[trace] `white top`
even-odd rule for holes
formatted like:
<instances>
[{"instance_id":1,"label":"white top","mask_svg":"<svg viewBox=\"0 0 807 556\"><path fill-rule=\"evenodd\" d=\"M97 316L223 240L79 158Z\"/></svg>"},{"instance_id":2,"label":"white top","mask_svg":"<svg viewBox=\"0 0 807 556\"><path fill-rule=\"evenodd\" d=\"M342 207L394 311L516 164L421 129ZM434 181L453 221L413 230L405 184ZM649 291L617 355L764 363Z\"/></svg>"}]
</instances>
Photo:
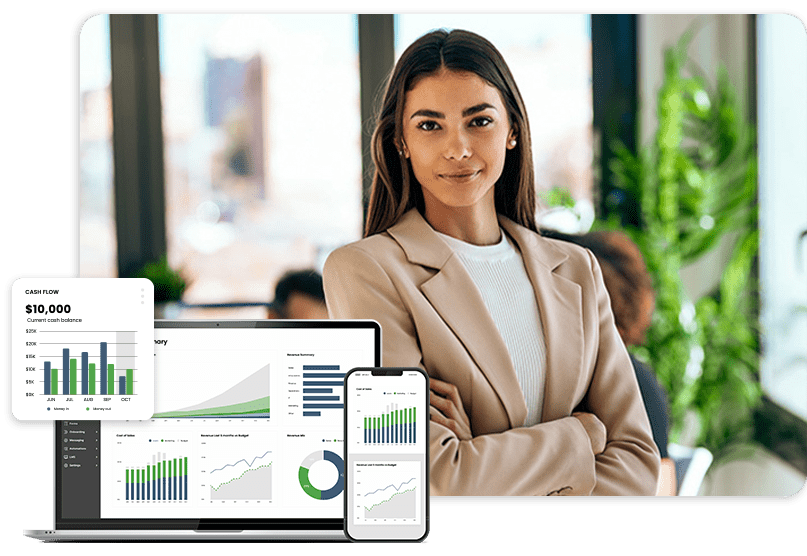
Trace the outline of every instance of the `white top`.
<instances>
[{"instance_id":1,"label":"white top","mask_svg":"<svg viewBox=\"0 0 807 556\"><path fill-rule=\"evenodd\" d=\"M542 323L534 290L526 271L521 255L507 235L501 230L502 239L498 244L487 246L476 246L438 232L439 236L450 246L463 263L480 292L484 302L509 352L527 407L527 414L524 427L540 423L545 383L546 349Z\"/></svg>"}]
</instances>

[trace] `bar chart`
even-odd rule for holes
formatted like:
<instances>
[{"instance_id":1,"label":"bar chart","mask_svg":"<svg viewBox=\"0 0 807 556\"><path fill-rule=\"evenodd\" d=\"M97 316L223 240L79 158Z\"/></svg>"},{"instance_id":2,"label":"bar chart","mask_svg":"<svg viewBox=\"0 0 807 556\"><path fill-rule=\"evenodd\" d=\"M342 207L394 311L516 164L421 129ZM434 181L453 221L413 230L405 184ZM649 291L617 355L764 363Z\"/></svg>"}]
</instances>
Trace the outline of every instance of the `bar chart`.
<instances>
[{"instance_id":1,"label":"bar chart","mask_svg":"<svg viewBox=\"0 0 807 556\"><path fill-rule=\"evenodd\" d=\"M154 412L154 341L153 284L145 278L22 278L12 285L12 408L15 418L26 420L85 419L90 420L148 419Z\"/></svg>"},{"instance_id":2,"label":"bar chart","mask_svg":"<svg viewBox=\"0 0 807 556\"><path fill-rule=\"evenodd\" d=\"M410 407L398 408L398 404L393 403L386 405L386 409L383 413L377 414L364 415L360 417L363 421L363 441L365 445L380 444L396 444L413 445L417 442L416 433L416 407Z\"/></svg>"},{"instance_id":3,"label":"bar chart","mask_svg":"<svg viewBox=\"0 0 807 556\"><path fill-rule=\"evenodd\" d=\"M126 466L125 471L125 499L127 503L148 502L171 502L176 503L189 501L188 484L188 456L169 457L166 452L156 452L151 457L151 461L142 465Z\"/></svg>"},{"instance_id":4,"label":"bar chart","mask_svg":"<svg viewBox=\"0 0 807 556\"><path fill-rule=\"evenodd\" d=\"M284 394L280 402L285 415L293 419L299 426L312 426L318 423L326 424L335 419L341 419L344 408L344 380L348 371L366 363L363 352L351 349L318 351L300 349L298 353L287 350L279 362L281 371L280 378Z\"/></svg>"},{"instance_id":5,"label":"bar chart","mask_svg":"<svg viewBox=\"0 0 807 556\"><path fill-rule=\"evenodd\" d=\"M38 335L46 341L40 341L39 345L48 353L38 355L42 361L42 390L40 395L51 396L94 396L131 396L135 395L136 367L136 331L103 331L70 333L63 331L41 330ZM104 337L109 341L98 341Z\"/></svg>"},{"instance_id":6,"label":"bar chart","mask_svg":"<svg viewBox=\"0 0 807 556\"><path fill-rule=\"evenodd\" d=\"M318 417L322 415L323 410L342 410L343 406L342 394L344 386L344 380L345 372L340 371L340 365L303 365L303 417Z\"/></svg>"}]
</instances>

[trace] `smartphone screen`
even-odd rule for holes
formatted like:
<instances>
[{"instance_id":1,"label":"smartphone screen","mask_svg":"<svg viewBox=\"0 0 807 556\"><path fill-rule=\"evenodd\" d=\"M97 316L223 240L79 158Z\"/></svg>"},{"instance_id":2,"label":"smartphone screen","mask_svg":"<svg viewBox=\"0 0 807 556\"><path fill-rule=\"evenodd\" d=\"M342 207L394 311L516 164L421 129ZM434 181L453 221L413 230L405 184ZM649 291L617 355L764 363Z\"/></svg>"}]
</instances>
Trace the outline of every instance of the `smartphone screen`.
<instances>
[{"instance_id":1,"label":"smartphone screen","mask_svg":"<svg viewBox=\"0 0 807 556\"><path fill-rule=\"evenodd\" d=\"M428 444L429 396L428 377L423 370L415 368L394 369L388 368L374 369L364 368L351 370L345 378L345 455L346 467L345 532L351 540L403 540L418 541L424 539L428 532L429 513Z\"/></svg>"}]
</instances>

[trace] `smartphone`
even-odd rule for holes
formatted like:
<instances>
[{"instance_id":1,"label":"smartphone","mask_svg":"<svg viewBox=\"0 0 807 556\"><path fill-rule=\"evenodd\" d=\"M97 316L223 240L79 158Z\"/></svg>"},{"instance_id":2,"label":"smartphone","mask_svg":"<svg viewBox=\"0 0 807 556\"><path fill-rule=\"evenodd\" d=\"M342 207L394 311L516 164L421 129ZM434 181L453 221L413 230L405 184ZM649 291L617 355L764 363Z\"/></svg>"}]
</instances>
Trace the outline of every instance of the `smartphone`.
<instances>
[{"instance_id":1,"label":"smartphone","mask_svg":"<svg viewBox=\"0 0 807 556\"><path fill-rule=\"evenodd\" d=\"M344 410L346 479L345 484L345 534L352 541L423 541L429 532L429 458L428 454L429 376L420 368L355 368L345 376Z\"/></svg>"}]
</instances>

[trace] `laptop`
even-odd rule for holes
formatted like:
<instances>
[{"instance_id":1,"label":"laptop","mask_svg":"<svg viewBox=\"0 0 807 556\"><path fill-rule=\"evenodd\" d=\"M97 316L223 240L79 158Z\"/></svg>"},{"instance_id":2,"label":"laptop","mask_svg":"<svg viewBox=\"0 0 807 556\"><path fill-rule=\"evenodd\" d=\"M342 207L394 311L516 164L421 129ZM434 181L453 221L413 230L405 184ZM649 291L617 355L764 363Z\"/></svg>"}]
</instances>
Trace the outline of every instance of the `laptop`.
<instances>
[{"instance_id":1,"label":"laptop","mask_svg":"<svg viewBox=\"0 0 807 556\"><path fill-rule=\"evenodd\" d=\"M343 376L354 367L381 366L381 329L375 321L326 321L238 320L218 321L156 320L154 333L155 381L155 415L148 421L55 421L55 526L53 530L27 530L24 534L45 541L162 540L346 540L343 533Z\"/></svg>"}]
</instances>

